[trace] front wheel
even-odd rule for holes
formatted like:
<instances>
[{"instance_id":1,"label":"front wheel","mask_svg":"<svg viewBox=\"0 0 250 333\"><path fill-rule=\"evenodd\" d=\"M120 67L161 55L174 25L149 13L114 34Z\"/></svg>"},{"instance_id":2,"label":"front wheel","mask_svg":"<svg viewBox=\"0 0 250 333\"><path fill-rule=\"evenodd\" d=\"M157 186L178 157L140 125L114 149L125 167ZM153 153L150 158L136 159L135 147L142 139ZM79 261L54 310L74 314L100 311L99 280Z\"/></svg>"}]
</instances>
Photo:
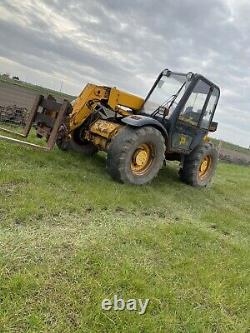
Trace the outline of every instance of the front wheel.
<instances>
[{"instance_id":1,"label":"front wheel","mask_svg":"<svg viewBox=\"0 0 250 333\"><path fill-rule=\"evenodd\" d=\"M107 160L107 170L114 179L124 183L140 185L150 182L158 173L163 164L165 156L165 143L162 134L156 129L152 127L145 127L139 128L125 127L118 132L118 134L112 139L108 149Z\"/></svg>"},{"instance_id":2,"label":"front wheel","mask_svg":"<svg viewBox=\"0 0 250 333\"><path fill-rule=\"evenodd\" d=\"M80 127L76 129L71 133L71 138L69 141L69 149L71 149L82 154L91 156L97 153L98 149L93 143L89 141L82 138L83 136L83 129Z\"/></svg>"},{"instance_id":3,"label":"front wheel","mask_svg":"<svg viewBox=\"0 0 250 333\"><path fill-rule=\"evenodd\" d=\"M205 143L200 145L191 152L190 155L185 156L183 167L180 169L179 174L182 181L192 186L199 187L204 187L208 185L211 181L214 175L218 161L218 153L216 149L212 143Z\"/></svg>"}]
</instances>

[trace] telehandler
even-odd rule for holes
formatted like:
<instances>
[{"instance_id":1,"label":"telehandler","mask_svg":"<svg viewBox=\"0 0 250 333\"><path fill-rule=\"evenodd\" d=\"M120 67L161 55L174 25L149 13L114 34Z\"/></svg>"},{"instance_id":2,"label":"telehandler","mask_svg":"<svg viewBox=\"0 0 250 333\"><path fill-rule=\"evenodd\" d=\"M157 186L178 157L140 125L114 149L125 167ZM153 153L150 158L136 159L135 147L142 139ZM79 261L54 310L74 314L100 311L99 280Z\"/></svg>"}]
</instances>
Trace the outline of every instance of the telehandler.
<instances>
[{"instance_id":1,"label":"telehandler","mask_svg":"<svg viewBox=\"0 0 250 333\"><path fill-rule=\"evenodd\" d=\"M71 104L67 101L61 104L52 97L37 96L22 136L27 137L32 127L35 126L37 136L45 138L48 144L46 149L51 150L55 144L62 150L72 149L86 155L93 155L99 150L107 152L107 170L114 179L120 182L142 185L149 182L157 175L166 160L175 160L180 162L180 168L179 173L181 180L193 186L204 187L210 182L215 172L218 156L216 149L208 138L208 132L216 132L218 124L213 119L220 95L220 88L200 74L173 72L167 69L161 72L145 99L114 88L87 84L76 100ZM36 146L29 143L0 135L0 139Z\"/></svg>"}]
</instances>

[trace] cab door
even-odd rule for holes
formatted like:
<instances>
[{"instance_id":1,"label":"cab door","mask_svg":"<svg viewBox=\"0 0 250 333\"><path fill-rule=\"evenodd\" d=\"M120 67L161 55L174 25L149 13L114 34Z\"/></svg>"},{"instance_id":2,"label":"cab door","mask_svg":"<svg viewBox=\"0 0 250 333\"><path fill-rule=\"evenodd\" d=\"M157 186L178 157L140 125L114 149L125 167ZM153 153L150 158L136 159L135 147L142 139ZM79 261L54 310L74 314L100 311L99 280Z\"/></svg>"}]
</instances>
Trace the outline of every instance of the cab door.
<instances>
[{"instance_id":1,"label":"cab door","mask_svg":"<svg viewBox=\"0 0 250 333\"><path fill-rule=\"evenodd\" d=\"M175 124L172 129L171 144L171 150L174 151L187 153L194 149L195 147L202 139L207 132L209 127L212 120L218 98L219 91L216 87L212 86L200 78L196 83L184 105L181 109L178 116Z\"/></svg>"}]
</instances>

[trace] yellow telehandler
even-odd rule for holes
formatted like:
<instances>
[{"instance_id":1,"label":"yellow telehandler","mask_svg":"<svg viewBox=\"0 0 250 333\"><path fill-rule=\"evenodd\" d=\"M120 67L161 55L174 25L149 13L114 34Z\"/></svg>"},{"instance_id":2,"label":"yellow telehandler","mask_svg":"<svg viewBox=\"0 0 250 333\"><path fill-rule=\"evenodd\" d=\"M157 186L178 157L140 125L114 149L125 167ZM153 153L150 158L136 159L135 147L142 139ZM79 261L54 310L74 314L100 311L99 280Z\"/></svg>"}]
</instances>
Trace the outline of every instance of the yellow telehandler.
<instances>
[{"instance_id":1,"label":"yellow telehandler","mask_svg":"<svg viewBox=\"0 0 250 333\"><path fill-rule=\"evenodd\" d=\"M174 72L167 69L161 72L145 99L114 88L87 84L76 100L71 104L67 101L59 103L51 96L45 97L37 96L31 111L22 136L27 137L32 127L36 127L36 135L47 140L47 149L51 150L55 144L62 150L72 149L86 155L93 155L99 150L107 152L107 170L114 179L120 182L141 185L149 182L156 176L163 165L164 161L175 160L180 162L180 168L179 173L181 180L193 186L204 187L210 182L215 172L218 156L216 149L207 137L209 131L213 132L217 130L217 123L212 120L214 115L220 95L220 88L200 74ZM0 135L0 139L36 146L23 141Z\"/></svg>"}]
</instances>

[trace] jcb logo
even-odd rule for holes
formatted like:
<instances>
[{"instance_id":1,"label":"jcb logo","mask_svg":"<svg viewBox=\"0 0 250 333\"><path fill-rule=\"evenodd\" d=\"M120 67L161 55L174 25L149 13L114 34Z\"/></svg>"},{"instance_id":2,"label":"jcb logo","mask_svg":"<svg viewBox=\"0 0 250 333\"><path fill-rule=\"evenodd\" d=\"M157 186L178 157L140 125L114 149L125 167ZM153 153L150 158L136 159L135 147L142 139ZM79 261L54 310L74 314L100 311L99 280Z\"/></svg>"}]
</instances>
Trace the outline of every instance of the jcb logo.
<instances>
[{"instance_id":1,"label":"jcb logo","mask_svg":"<svg viewBox=\"0 0 250 333\"><path fill-rule=\"evenodd\" d=\"M185 145L187 143L187 139L186 136L182 135L180 137L180 145Z\"/></svg>"}]
</instances>

